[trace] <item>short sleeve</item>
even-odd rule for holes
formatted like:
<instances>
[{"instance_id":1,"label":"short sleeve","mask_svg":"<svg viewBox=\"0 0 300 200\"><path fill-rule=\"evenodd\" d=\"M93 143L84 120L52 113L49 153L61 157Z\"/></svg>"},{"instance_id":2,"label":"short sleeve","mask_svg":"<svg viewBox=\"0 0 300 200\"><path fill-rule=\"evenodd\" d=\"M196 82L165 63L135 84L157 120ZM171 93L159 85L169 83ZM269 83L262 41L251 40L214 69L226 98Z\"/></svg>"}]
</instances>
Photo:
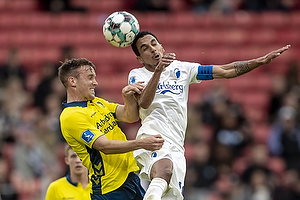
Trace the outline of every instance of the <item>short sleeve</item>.
<instances>
[{"instance_id":1,"label":"short sleeve","mask_svg":"<svg viewBox=\"0 0 300 200\"><path fill-rule=\"evenodd\" d=\"M72 114L65 118L62 122L62 131L65 138L69 144L73 144L75 145L78 141L81 145L85 146L85 145L91 148L95 140L99 137L105 134L98 130L96 126L91 123L88 116L83 112L73 112Z\"/></svg>"}]
</instances>

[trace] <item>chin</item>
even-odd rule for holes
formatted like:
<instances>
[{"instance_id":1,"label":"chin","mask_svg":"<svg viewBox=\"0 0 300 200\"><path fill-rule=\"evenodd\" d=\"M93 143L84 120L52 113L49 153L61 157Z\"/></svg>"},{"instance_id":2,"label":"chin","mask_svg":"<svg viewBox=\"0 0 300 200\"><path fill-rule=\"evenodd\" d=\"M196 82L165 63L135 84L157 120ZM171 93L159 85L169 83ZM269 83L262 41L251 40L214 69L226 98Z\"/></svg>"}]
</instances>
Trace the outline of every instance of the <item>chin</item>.
<instances>
[{"instance_id":1,"label":"chin","mask_svg":"<svg viewBox=\"0 0 300 200\"><path fill-rule=\"evenodd\" d=\"M86 99L89 101L90 100L94 100L95 98L95 96L88 96L90 97Z\"/></svg>"}]
</instances>

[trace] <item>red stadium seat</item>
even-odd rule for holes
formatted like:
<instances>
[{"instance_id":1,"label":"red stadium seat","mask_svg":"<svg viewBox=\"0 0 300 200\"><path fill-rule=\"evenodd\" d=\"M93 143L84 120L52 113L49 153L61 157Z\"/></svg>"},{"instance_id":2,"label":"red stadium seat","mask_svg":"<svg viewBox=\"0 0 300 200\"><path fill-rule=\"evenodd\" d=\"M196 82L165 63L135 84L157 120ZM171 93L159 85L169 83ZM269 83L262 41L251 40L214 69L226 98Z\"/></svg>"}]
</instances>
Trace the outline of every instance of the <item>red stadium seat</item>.
<instances>
[{"instance_id":1,"label":"red stadium seat","mask_svg":"<svg viewBox=\"0 0 300 200\"><path fill-rule=\"evenodd\" d=\"M287 13L278 12L274 11L275 12L262 12L260 15L259 22L261 23L261 27L279 29L283 29L291 25L292 21L291 20L291 15Z\"/></svg>"},{"instance_id":2,"label":"red stadium seat","mask_svg":"<svg viewBox=\"0 0 300 200\"><path fill-rule=\"evenodd\" d=\"M2 7L3 11L8 12L15 12L19 13L22 12L27 13L31 11L37 10L38 6L38 2L34 0L10 0L8 1L4 1L4 3L0 3L0 4ZM1 6L0 8L1 10Z\"/></svg>"}]
</instances>

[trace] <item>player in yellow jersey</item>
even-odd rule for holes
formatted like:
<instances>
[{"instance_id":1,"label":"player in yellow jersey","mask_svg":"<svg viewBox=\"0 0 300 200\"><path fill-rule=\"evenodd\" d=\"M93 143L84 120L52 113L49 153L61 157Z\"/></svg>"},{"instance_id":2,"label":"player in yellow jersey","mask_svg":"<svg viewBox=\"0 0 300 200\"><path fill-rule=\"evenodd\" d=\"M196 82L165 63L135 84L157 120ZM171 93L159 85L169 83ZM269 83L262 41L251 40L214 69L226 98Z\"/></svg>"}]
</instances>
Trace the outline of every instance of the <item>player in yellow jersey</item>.
<instances>
[{"instance_id":1,"label":"player in yellow jersey","mask_svg":"<svg viewBox=\"0 0 300 200\"><path fill-rule=\"evenodd\" d=\"M138 107L134 94L140 94L144 87L141 82L131 84L124 87L122 93L124 100L124 105L115 104L95 96L95 89L98 84L96 80L96 69L93 63L83 58L79 58L65 61L59 68L58 75L67 92L67 99L63 106L63 110L60 116L60 121L62 133L66 140L78 155L86 167L88 167L90 179L92 185L91 196L91 200L142 200L145 192L140 183L139 177L135 174L139 169L133 156L133 150L142 149L153 151L160 149L164 141L160 135L156 135L138 140L127 140L125 135L118 126L118 121L131 123L139 120Z\"/></svg>"},{"instance_id":2,"label":"player in yellow jersey","mask_svg":"<svg viewBox=\"0 0 300 200\"><path fill-rule=\"evenodd\" d=\"M68 175L53 182L49 186L46 195L46 200L62 200L66 199L81 200L90 200L90 196L91 184L89 184L88 171L86 167L82 165L82 163L78 156L68 144L66 144L65 149L65 162L69 167L69 173Z\"/></svg>"}]
</instances>

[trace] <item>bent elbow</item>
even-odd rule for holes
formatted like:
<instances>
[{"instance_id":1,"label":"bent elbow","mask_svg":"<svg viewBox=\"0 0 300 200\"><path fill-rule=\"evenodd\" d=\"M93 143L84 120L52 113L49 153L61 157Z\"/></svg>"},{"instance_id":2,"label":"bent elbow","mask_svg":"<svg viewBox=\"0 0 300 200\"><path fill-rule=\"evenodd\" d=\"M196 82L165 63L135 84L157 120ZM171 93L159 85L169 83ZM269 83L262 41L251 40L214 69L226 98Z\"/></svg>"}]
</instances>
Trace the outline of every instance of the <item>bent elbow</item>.
<instances>
[{"instance_id":1,"label":"bent elbow","mask_svg":"<svg viewBox=\"0 0 300 200\"><path fill-rule=\"evenodd\" d=\"M128 123L133 123L138 121L139 120L139 116L137 116L137 117L129 119L127 122Z\"/></svg>"}]
</instances>

